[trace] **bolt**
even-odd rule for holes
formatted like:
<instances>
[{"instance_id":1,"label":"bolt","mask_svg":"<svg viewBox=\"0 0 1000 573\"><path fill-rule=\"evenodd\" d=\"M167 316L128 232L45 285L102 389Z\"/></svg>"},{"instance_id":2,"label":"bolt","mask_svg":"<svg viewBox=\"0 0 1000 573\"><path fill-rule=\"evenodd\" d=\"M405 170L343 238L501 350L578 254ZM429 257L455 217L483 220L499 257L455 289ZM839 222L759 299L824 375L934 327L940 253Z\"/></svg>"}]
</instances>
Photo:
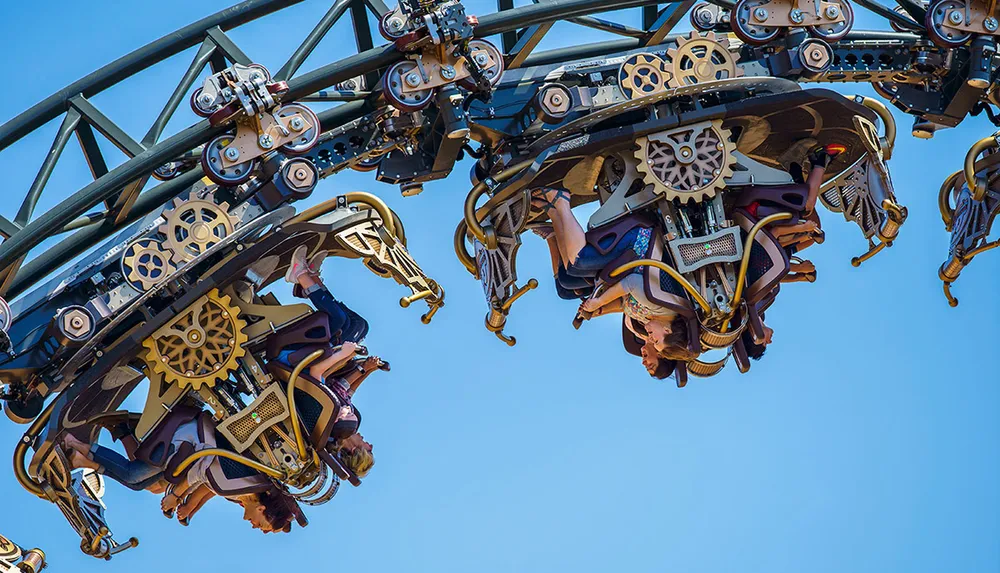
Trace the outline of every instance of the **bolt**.
<instances>
[{"instance_id":1,"label":"bolt","mask_svg":"<svg viewBox=\"0 0 1000 573\"><path fill-rule=\"evenodd\" d=\"M199 102L202 106L207 108L213 104L214 98L207 94L203 93L199 98Z\"/></svg>"},{"instance_id":2,"label":"bolt","mask_svg":"<svg viewBox=\"0 0 1000 573\"><path fill-rule=\"evenodd\" d=\"M804 15L800 9L793 9L790 13L790 17L791 21L797 24L802 23L804 19Z\"/></svg>"},{"instance_id":3,"label":"bolt","mask_svg":"<svg viewBox=\"0 0 1000 573\"><path fill-rule=\"evenodd\" d=\"M268 134L264 134L259 137L258 142L260 147L264 149L269 149L274 146L274 141L272 137Z\"/></svg>"},{"instance_id":4,"label":"bolt","mask_svg":"<svg viewBox=\"0 0 1000 573\"><path fill-rule=\"evenodd\" d=\"M952 10L949 14L948 18L950 23L954 25L959 25L963 23L963 17L961 13L957 10Z\"/></svg>"},{"instance_id":5,"label":"bolt","mask_svg":"<svg viewBox=\"0 0 1000 573\"><path fill-rule=\"evenodd\" d=\"M989 17L984 20L984 27L987 31L994 32L998 29L998 24L1000 24L996 18L992 17Z\"/></svg>"},{"instance_id":6,"label":"bolt","mask_svg":"<svg viewBox=\"0 0 1000 573\"><path fill-rule=\"evenodd\" d=\"M420 85L420 76L415 72L409 72L405 77L405 82L411 87L415 87Z\"/></svg>"},{"instance_id":7,"label":"bolt","mask_svg":"<svg viewBox=\"0 0 1000 573\"><path fill-rule=\"evenodd\" d=\"M308 172L303 168L295 170L294 175L295 179L299 181L303 181L307 178Z\"/></svg>"},{"instance_id":8,"label":"bolt","mask_svg":"<svg viewBox=\"0 0 1000 573\"><path fill-rule=\"evenodd\" d=\"M483 53L479 53L474 56L474 61L480 66L485 66L488 62L488 57Z\"/></svg>"},{"instance_id":9,"label":"bolt","mask_svg":"<svg viewBox=\"0 0 1000 573\"><path fill-rule=\"evenodd\" d=\"M239 150L235 147L230 147L225 150L225 157L230 161L234 161L238 160L240 155Z\"/></svg>"},{"instance_id":10,"label":"bolt","mask_svg":"<svg viewBox=\"0 0 1000 573\"><path fill-rule=\"evenodd\" d=\"M561 94L556 93L551 96L550 97L550 101L552 105L558 106L562 104L563 102L563 98Z\"/></svg>"},{"instance_id":11,"label":"bolt","mask_svg":"<svg viewBox=\"0 0 1000 573\"><path fill-rule=\"evenodd\" d=\"M398 32L403 28L404 24L403 20L398 17L392 17L387 22L387 26L390 31L394 32Z\"/></svg>"},{"instance_id":12,"label":"bolt","mask_svg":"<svg viewBox=\"0 0 1000 573\"><path fill-rule=\"evenodd\" d=\"M258 72L256 71L251 73L250 78L251 80L256 81L262 79L262 75Z\"/></svg>"},{"instance_id":13,"label":"bolt","mask_svg":"<svg viewBox=\"0 0 1000 573\"><path fill-rule=\"evenodd\" d=\"M833 19L838 17L840 13L839 7L831 5L826 8L825 12L825 16L829 19Z\"/></svg>"},{"instance_id":14,"label":"bolt","mask_svg":"<svg viewBox=\"0 0 1000 573\"><path fill-rule=\"evenodd\" d=\"M453 80L456 76L456 72L455 68L449 65L447 65L442 67L440 72L442 77L447 80Z\"/></svg>"},{"instance_id":15,"label":"bolt","mask_svg":"<svg viewBox=\"0 0 1000 573\"><path fill-rule=\"evenodd\" d=\"M761 7L757 7L759 8L754 9L753 14L755 19L761 22L765 21L768 17L768 11Z\"/></svg>"},{"instance_id":16,"label":"bolt","mask_svg":"<svg viewBox=\"0 0 1000 573\"><path fill-rule=\"evenodd\" d=\"M301 131L304 126L304 120L300 117L295 117L290 121L289 125L293 131Z\"/></svg>"}]
</instances>

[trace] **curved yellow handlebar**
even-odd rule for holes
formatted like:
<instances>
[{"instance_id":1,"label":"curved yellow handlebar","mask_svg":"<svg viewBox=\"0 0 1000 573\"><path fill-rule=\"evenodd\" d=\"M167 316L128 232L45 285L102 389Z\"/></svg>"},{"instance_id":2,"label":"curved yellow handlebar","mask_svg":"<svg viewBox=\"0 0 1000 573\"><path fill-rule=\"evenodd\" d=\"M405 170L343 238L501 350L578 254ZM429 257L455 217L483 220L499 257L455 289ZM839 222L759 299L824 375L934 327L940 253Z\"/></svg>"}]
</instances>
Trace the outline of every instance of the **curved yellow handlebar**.
<instances>
[{"instance_id":1,"label":"curved yellow handlebar","mask_svg":"<svg viewBox=\"0 0 1000 573\"><path fill-rule=\"evenodd\" d=\"M950 201L950 196L953 191L958 178L963 174L963 171L956 171L944 180L939 192L938 200L939 208L946 231L951 231L953 222L954 214Z\"/></svg>"},{"instance_id":2,"label":"curved yellow handlebar","mask_svg":"<svg viewBox=\"0 0 1000 573\"><path fill-rule=\"evenodd\" d=\"M359 203L367 205L377 212L381 218L386 229L395 237L405 244L404 238L397 233L397 223L398 219L388 206L378 197L370 193L358 191L343 194L348 203ZM291 224L311 220L336 210L337 206L337 198L333 198L305 210L289 220L287 224Z\"/></svg>"},{"instance_id":3,"label":"curved yellow handlebar","mask_svg":"<svg viewBox=\"0 0 1000 573\"><path fill-rule=\"evenodd\" d=\"M456 255L460 262L473 277L478 275L477 267L475 258L467 252L465 245L465 240L468 229L467 221L464 218L457 227L454 236L454 248Z\"/></svg>"},{"instance_id":4,"label":"curved yellow handlebar","mask_svg":"<svg viewBox=\"0 0 1000 573\"><path fill-rule=\"evenodd\" d=\"M45 497L44 490L28 473L24 465L27 453L31 443L51 417L59 398L55 398L34 421L15 447L13 457L14 472L17 480L22 487L29 492L41 498Z\"/></svg>"},{"instance_id":5,"label":"curved yellow handlebar","mask_svg":"<svg viewBox=\"0 0 1000 573\"><path fill-rule=\"evenodd\" d=\"M483 181L476 185L470 192L466 199L464 207L464 216L470 233L489 249L497 248L496 236L492 233L492 229L484 229L476 214L476 204L480 197L489 191L488 185ZM502 183L533 164L533 160L528 159L505 169L497 175L490 178L497 183Z\"/></svg>"},{"instance_id":6,"label":"curved yellow handlebar","mask_svg":"<svg viewBox=\"0 0 1000 573\"><path fill-rule=\"evenodd\" d=\"M289 377L287 388L287 400L291 422L297 446L300 461L306 460L307 456L307 450L300 425L296 406L294 400L294 392L298 378L302 371L310 364L323 355L324 350L316 350L308 355L296 365Z\"/></svg>"},{"instance_id":7,"label":"curved yellow handlebar","mask_svg":"<svg viewBox=\"0 0 1000 573\"><path fill-rule=\"evenodd\" d=\"M985 179L976 177L975 163L980 153L987 150L1000 148L1000 144L995 135L981 139L973 144L966 156L964 164L964 172L968 186L972 194L972 198L977 201L981 201L985 196L987 188L987 182Z\"/></svg>"},{"instance_id":8,"label":"curved yellow handlebar","mask_svg":"<svg viewBox=\"0 0 1000 573\"><path fill-rule=\"evenodd\" d=\"M885 135L880 138L884 159L887 160L891 159L896 137L896 127L894 118L888 108L881 102L872 98L861 96L855 96L856 101L875 112L881 120L884 127Z\"/></svg>"},{"instance_id":9,"label":"curved yellow handlebar","mask_svg":"<svg viewBox=\"0 0 1000 573\"><path fill-rule=\"evenodd\" d=\"M750 230L744 243L743 256L737 278L736 289L730 304L734 314L741 302L744 289L746 276L749 267L751 250L757 233L767 225L778 221L791 219L794 216L790 213L775 213L759 220ZM728 329L729 321L732 317L732 313L723 324L721 332L725 333Z\"/></svg>"},{"instance_id":10,"label":"curved yellow handlebar","mask_svg":"<svg viewBox=\"0 0 1000 573\"><path fill-rule=\"evenodd\" d=\"M680 274L677 270L661 261L650 259L638 259L624 264L614 269L610 274L611 277L615 277L623 273L640 266L651 266L665 272L677 281L691 296L702 309L707 314L711 312L711 307L708 302L689 281Z\"/></svg>"},{"instance_id":11,"label":"curved yellow handlebar","mask_svg":"<svg viewBox=\"0 0 1000 573\"><path fill-rule=\"evenodd\" d=\"M225 449L217 448L208 448L194 453L179 464L173 473L173 477L178 477L194 463L200 459L211 456L223 457L242 464L271 477L278 480L284 480L286 477L284 473L280 471Z\"/></svg>"}]
</instances>

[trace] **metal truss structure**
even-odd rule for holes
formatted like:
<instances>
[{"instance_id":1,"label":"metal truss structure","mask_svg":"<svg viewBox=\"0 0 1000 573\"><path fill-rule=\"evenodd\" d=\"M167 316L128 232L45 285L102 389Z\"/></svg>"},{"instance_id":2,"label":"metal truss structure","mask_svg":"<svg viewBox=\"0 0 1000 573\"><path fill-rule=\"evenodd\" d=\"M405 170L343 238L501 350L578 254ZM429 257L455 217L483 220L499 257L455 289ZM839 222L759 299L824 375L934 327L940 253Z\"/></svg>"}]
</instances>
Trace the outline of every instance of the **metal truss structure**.
<instances>
[{"instance_id":1,"label":"metal truss structure","mask_svg":"<svg viewBox=\"0 0 1000 573\"><path fill-rule=\"evenodd\" d=\"M516 255L524 232L547 224L544 189L569 189L572 205L600 202L587 228L596 245L642 227L646 241L599 276L584 276L583 297L638 268L650 298L677 316L687 335L673 361L677 383L718 373L731 357L742 373L750 369L748 346L767 343L762 318L784 282L815 281L815 271L788 246L823 242L812 201L858 225L869 247L851 263L861 264L897 240L908 213L896 200L889 170L897 129L886 104L868 97L847 98L812 83L869 82L886 102L914 117L912 135L927 138L971 115L985 114L998 126L997 6L978 0L900 0L891 8L872 0L677 0L540 0L525 6L498 0L497 12L476 17L457 0L403 0L392 9L379 0L336 0L273 75L231 40L230 31L302 0L248 0L171 33L69 85L0 126L0 153L54 120L59 130L13 220L0 217L0 393L9 419L31 426L15 450L15 476L26 490L57 505L94 557L108 558L138 542L116 543L107 525L100 479L70 467L59 437L93 438L102 428L129 426L140 444L161 429L166 413L184 404L209 409L226 444L205 454L234 461L306 505L328 503L342 479L360 484L320 426L342 407L341 398L302 371L330 348L318 348L289 369L277 361L280 340L296 340L318 318L304 305L282 305L257 291L282 277L299 252L359 259L374 272L410 289L401 306L424 300L426 324L444 304L444 290L410 257L402 221L375 195L351 192L296 214L293 204L311 195L318 180L352 168L416 196L426 182L448 177L460 157L474 157L473 184L454 238L456 256L481 283L490 307L485 327L512 346L516 341L502 332L514 301L538 285L534 278L518 286ZM941 186L938 206L952 241L948 260L938 271L951 304L950 286L973 257L1000 244L989 237L1000 206L1000 132L973 144L963 166ZM196 53L145 135L128 134L93 103L95 96L192 47ZM53 170L74 135L94 179L44 213L35 212ZM299 68L344 17L352 20L357 53L301 74ZM558 21L606 33L609 40L548 51L535 49ZM145 376L152 387L141 414L115 411ZM205 119L164 139L165 127L183 103ZM852 2L886 20L889 30L854 30ZM633 307L623 326L626 345L647 335ZM113 169L100 149L102 136L128 158ZM300 394L308 394L318 412L303 433ZM605 12L634 14L640 28L613 21ZM685 16L697 31L685 36L672 33ZM701 360L702 352L726 351L720 361ZM55 273L88 251L90 256L53 279ZM305 103L336 103L317 115ZM40 244L58 236L59 242L29 258ZM811 172L823 178L810 199Z\"/></svg>"}]
</instances>

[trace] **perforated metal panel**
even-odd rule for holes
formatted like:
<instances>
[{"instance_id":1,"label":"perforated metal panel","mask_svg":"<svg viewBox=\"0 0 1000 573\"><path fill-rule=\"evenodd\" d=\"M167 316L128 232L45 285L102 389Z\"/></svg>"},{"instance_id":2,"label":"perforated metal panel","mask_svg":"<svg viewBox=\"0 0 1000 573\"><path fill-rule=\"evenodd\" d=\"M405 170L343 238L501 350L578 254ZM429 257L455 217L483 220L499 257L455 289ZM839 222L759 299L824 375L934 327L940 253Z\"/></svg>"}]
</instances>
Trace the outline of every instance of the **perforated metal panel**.
<instances>
[{"instance_id":1,"label":"perforated metal panel","mask_svg":"<svg viewBox=\"0 0 1000 573\"><path fill-rule=\"evenodd\" d=\"M288 417L288 410L285 397L278 384L272 384L249 406L240 412L230 417L218 426L218 431L224 435L238 453L245 451L264 430L280 422Z\"/></svg>"},{"instance_id":2,"label":"perforated metal panel","mask_svg":"<svg viewBox=\"0 0 1000 573\"><path fill-rule=\"evenodd\" d=\"M674 239L668 243L678 271L682 273L692 272L708 264L717 263L734 262L740 260L742 256L742 242L740 238L740 231L738 227L732 227L704 237Z\"/></svg>"}]
</instances>

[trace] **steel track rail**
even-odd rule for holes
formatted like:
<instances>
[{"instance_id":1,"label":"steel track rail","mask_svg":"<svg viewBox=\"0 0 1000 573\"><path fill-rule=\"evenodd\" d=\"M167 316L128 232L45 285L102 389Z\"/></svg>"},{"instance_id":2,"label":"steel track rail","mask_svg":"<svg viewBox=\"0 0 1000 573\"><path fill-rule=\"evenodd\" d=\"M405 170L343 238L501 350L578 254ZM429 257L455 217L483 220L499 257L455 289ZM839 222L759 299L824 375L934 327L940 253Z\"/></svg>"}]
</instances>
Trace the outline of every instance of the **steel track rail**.
<instances>
[{"instance_id":1,"label":"steel track rail","mask_svg":"<svg viewBox=\"0 0 1000 573\"><path fill-rule=\"evenodd\" d=\"M113 200L123 188L146 176L162 164L192 149L226 130L211 127L206 119L163 141L149 147L72 195L13 234L0 245L0 269L16 268L31 249L42 241L61 232L64 228L96 205ZM120 59L62 90L0 127L0 143L11 142L48 120L57 117L69 100L80 93L96 93L152 64L204 40L205 27L224 26L232 27L279 9L277 0L251 0L202 20ZM507 10L482 17L476 33L481 37L513 31L532 25L603 12L658 4L652 0L554 0L549 2ZM142 202L142 209L113 225L96 222L36 259L34 263L16 273L9 285L8 294L20 293L60 266L124 225L142 215L141 211L155 209L154 199L176 189L163 184L146 193L151 198ZM289 100L305 97L338 83L389 66L403 57L392 45L383 45L340 60L289 80ZM104 226L99 232L96 225Z\"/></svg>"}]
</instances>

